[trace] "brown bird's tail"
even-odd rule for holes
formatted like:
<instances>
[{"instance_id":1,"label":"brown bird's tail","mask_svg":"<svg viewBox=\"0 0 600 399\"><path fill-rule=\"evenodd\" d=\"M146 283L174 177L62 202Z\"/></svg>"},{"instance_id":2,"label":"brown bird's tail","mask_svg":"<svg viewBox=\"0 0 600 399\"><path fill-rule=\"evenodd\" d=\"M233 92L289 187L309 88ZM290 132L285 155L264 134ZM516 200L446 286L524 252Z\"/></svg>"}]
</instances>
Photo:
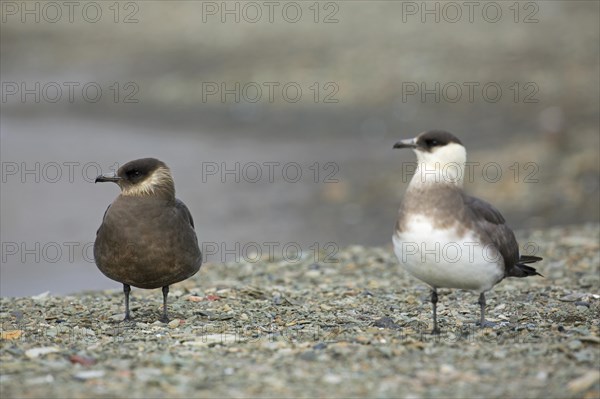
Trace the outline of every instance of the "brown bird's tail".
<instances>
[{"instance_id":1,"label":"brown bird's tail","mask_svg":"<svg viewBox=\"0 0 600 399\"><path fill-rule=\"evenodd\" d=\"M508 276L511 277L525 277L538 275L544 277L544 276L537 272L536 269L530 266L527 266L527 264L537 262L542 260L543 258L535 256L521 255L518 262L514 265L510 272Z\"/></svg>"}]
</instances>

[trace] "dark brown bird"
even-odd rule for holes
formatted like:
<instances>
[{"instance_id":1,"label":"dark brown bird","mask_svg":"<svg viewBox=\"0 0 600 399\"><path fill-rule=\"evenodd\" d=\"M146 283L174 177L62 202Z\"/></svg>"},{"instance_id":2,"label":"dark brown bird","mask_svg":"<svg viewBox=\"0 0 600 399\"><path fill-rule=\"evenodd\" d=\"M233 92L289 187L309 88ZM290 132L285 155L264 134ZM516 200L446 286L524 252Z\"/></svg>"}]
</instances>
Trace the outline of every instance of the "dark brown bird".
<instances>
[{"instance_id":1,"label":"dark brown bird","mask_svg":"<svg viewBox=\"0 0 600 399\"><path fill-rule=\"evenodd\" d=\"M145 158L129 162L119 168L116 174L112 176L101 175L96 178L95 182L113 182L119 185L121 193L106 210L94 244L94 255L96 263L101 272L109 278L122 283L125 296L125 321L130 320L129 301L130 286L147 289L163 288L163 314L160 321L168 322L167 303L169 285L182 281L195 274L200 268L202 259L195 232L193 219L186 205L175 197L174 183L169 169L162 161L152 158Z\"/></svg>"}]
</instances>

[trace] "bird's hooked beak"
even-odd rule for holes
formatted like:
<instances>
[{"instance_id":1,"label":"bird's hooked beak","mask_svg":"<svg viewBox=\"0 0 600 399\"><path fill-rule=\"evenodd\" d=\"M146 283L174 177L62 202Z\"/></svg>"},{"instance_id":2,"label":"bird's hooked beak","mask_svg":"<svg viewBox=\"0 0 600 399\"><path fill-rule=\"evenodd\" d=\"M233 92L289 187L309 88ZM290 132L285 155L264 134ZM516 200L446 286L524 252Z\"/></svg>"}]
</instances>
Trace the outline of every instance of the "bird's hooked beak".
<instances>
[{"instance_id":1,"label":"bird's hooked beak","mask_svg":"<svg viewBox=\"0 0 600 399\"><path fill-rule=\"evenodd\" d=\"M111 182L118 183L121 179L121 177L120 177L115 174L111 175L100 175L95 179L95 183L102 182Z\"/></svg>"},{"instance_id":2,"label":"bird's hooked beak","mask_svg":"<svg viewBox=\"0 0 600 399\"><path fill-rule=\"evenodd\" d=\"M415 138L410 138L412 139L408 139L402 140L394 144L393 148L395 149L400 148L409 148L413 149L417 148L417 143L416 145L417 139Z\"/></svg>"}]
</instances>

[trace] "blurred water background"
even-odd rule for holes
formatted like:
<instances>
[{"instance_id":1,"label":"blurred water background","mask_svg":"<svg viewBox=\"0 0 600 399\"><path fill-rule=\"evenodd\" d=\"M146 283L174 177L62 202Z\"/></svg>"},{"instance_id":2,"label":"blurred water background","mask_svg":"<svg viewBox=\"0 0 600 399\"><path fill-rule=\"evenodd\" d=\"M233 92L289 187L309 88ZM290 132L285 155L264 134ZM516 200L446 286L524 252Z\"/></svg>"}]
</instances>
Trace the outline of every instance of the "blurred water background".
<instances>
[{"instance_id":1,"label":"blurred water background","mask_svg":"<svg viewBox=\"0 0 600 399\"><path fill-rule=\"evenodd\" d=\"M281 258L284 247L313 254L316 247L330 252L349 244L389 246L399 202L409 180L414 154L392 150L394 142L437 127L456 133L466 145L474 173L465 189L494 203L516 230L599 220L599 2L584 1L476 2L470 7L463 2L338 1L256 2L147 1L127 2L10 2L2 1L0 32L2 97L0 119L2 178L0 198L2 255L0 289L2 296L31 295L46 291L59 294L120 286L99 273L91 258L91 246L104 211L118 193L116 185L93 185L95 174L112 172L115 166L140 157L155 156L172 167L178 197L188 205L194 217L199 241L219 250L208 259L217 268L220 261L254 257L251 242Z\"/></svg>"}]
</instances>

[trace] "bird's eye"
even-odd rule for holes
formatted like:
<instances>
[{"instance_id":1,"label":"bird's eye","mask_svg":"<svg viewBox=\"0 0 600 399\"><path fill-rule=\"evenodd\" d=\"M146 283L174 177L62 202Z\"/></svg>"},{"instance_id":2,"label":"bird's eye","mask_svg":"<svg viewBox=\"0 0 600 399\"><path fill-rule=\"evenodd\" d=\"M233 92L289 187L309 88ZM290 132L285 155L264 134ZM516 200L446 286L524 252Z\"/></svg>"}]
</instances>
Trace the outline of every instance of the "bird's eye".
<instances>
[{"instance_id":1,"label":"bird's eye","mask_svg":"<svg viewBox=\"0 0 600 399\"><path fill-rule=\"evenodd\" d=\"M130 178L137 177L141 176L141 172L139 170L135 169L130 171L127 174Z\"/></svg>"},{"instance_id":2,"label":"bird's eye","mask_svg":"<svg viewBox=\"0 0 600 399\"><path fill-rule=\"evenodd\" d=\"M438 145L438 141L435 139L429 139L425 141L427 142L426 143L428 147L438 146L436 145Z\"/></svg>"}]
</instances>

